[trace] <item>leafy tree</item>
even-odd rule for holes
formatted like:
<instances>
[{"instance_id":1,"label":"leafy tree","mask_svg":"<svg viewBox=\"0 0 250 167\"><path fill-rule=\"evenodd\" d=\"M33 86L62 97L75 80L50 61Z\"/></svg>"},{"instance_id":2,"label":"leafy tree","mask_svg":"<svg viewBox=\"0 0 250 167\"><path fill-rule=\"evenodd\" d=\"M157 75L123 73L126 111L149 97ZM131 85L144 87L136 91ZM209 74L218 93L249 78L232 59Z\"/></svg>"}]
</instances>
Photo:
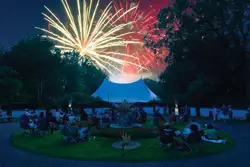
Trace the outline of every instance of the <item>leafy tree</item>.
<instances>
[{"instance_id":1,"label":"leafy tree","mask_svg":"<svg viewBox=\"0 0 250 167\"><path fill-rule=\"evenodd\" d=\"M105 77L104 73L100 70L95 67L88 58L84 58L84 59L79 55L80 54L75 52L65 53L65 56L61 59L63 59L63 70L62 68L63 80L64 93L65 97L64 98L67 102L69 99L73 99L73 102L82 103L86 102L88 100L93 101L90 97L90 95L94 93L94 92L101 84Z\"/></svg>"},{"instance_id":2,"label":"leafy tree","mask_svg":"<svg viewBox=\"0 0 250 167\"><path fill-rule=\"evenodd\" d=\"M162 9L158 16L159 22L158 28L162 31L163 29L166 33L157 44L149 37L145 37L146 45L152 49L163 47L169 47L170 53L166 60L169 65L161 76L161 83L165 90L166 94L165 98L169 100L178 99L184 103L199 104L224 103L222 102L233 103L238 103L237 99L246 102L246 82L247 78L246 61L246 55L247 37L249 32L248 21L249 15L247 12L249 9L246 0L201 0L199 1L177 0L172 7Z\"/></svg>"},{"instance_id":3,"label":"leafy tree","mask_svg":"<svg viewBox=\"0 0 250 167\"><path fill-rule=\"evenodd\" d=\"M60 81L60 69L61 63L60 54L53 49L53 44L48 41L40 39L38 36L34 38L28 38L23 40L13 47L11 51L6 55L4 60L5 64L11 67L18 72L19 78L23 81L24 87L24 92L30 96L34 100L32 101L37 103L42 104L49 99L59 96L61 92L62 88Z\"/></svg>"},{"instance_id":4,"label":"leafy tree","mask_svg":"<svg viewBox=\"0 0 250 167\"><path fill-rule=\"evenodd\" d=\"M20 91L22 87L22 83L17 77L17 72L11 68L6 66L0 65L0 101L0 105L8 105L6 106L12 105L20 94Z\"/></svg>"}]
</instances>

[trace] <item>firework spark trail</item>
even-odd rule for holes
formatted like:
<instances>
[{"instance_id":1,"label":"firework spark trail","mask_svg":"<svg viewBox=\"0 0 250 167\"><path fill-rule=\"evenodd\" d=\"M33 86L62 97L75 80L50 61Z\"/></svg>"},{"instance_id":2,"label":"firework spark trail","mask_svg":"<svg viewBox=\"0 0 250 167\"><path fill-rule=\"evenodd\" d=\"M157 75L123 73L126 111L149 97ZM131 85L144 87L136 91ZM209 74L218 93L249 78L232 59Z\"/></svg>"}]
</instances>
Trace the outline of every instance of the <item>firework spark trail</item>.
<instances>
[{"instance_id":1,"label":"firework spark trail","mask_svg":"<svg viewBox=\"0 0 250 167\"><path fill-rule=\"evenodd\" d=\"M58 48L63 52L70 52L75 50L80 53L83 58L86 56L90 57L97 66L103 70L111 74L115 71L122 71L122 67L131 65L141 69L146 69L143 66L130 59L125 59L128 58L138 59L134 56L126 53L120 53L121 48L125 47L128 45L137 45L141 43L141 42L134 40L128 40L124 39L124 36L128 36L134 32L124 30L126 27L133 24L133 21L128 22L124 23L119 21L124 17L125 17L131 13L133 13L137 6L132 7L124 12L121 10L116 10L115 14L111 15L112 2L104 9L101 16L97 19L97 12L100 0L98 0L95 7L92 0L88 3L84 0L82 4L80 0L76 0L77 5L77 9L78 15L74 16L69 5L67 0L61 0L67 17L70 23L70 27L66 29L66 25L48 8L44 6L51 16L43 13L44 18L55 31L48 30L43 28L37 28L41 30L47 34L42 36L56 42L58 44L54 46ZM111 22L117 26L110 26Z\"/></svg>"},{"instance_id":2,"label":"firework spark trail","mask_svg":"<svg viewBox=\"0 0 250 167\"><path fill-rule=\"evenodd\" d=\"M153 9L149 12L144 12L139 9L139 5L143 1L139 0L134 1L130 0L113 0L114 14L120 11L117 16L121 15L126 12L132 8L136 8L131 12L121 18L118 23L123 23L132 22L123 30L135 32L122 37L126 40L132 40L137 41L143 44L135 46L130 44L126 45L126 54L131 54L135 57L123 57L128 61L132 61L136 62L142 66L153 72L159 73L165 69L166 65L164 61L166 54L167 56L167 51L162 54L157 54L153 53L150 49L145 48L143 45L144 40L144 36L147 35L154 36L153 32L157 29L153 26L158 22L156 17L157 13L152 6L149 6ZM134 68L136 73L145 72L146 70L137 66L135 70L134 67L136 66L123 66L123 72L127 72ZM112 25L116 26L116 24L112 22Z\"/></svg>"}]
</instances>

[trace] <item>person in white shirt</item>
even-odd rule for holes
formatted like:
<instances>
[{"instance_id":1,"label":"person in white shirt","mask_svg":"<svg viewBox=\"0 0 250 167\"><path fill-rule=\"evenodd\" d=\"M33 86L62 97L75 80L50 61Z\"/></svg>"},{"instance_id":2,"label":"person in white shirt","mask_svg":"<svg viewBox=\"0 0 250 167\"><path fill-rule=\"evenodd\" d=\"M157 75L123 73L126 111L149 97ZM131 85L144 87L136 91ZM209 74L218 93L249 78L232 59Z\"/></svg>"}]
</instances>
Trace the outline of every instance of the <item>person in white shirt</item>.
<instances>
[{"instance_id":1,"label":"person in white shirt","mask_svg":"<svg viewBox=\"0 0 250 167\"><path fill-rule=\"evenodd\" d=\"M59 124L61 120L61 115L59 110L56 110L55 115L56 120Z\"/></svg>"},{"instance_id":2,"label":"person in white shirt","mask_svg":"<svg viewBox=\"0 0 250 167\"><path fill-rule=\"evenodd\" d=\"M74 115L70 115L69 118L69 123L75 123L76 121L76 119Z\"/></svg>"},{"instance_id":3,"label":"person in white shirt","mask_svg":"<svg viewBox=\"0 0 250 167\"><path fill-rule=\"evenodd\" d=\"M215 105L213 105L212 112L213 117L213 121L216 121L217 117L217 107L216 109Z\"/></svg>"}]
</instances>

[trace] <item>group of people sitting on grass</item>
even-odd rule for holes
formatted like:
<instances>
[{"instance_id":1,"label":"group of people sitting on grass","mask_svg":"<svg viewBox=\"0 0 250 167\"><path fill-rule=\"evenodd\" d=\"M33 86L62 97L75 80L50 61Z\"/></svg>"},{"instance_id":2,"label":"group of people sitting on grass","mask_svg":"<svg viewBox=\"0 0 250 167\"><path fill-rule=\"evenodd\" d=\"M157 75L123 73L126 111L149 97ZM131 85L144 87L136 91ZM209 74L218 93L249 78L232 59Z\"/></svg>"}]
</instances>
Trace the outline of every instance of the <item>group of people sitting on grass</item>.
<instances>
[{"instance_id":1,"label":"group of people sitting on grass","mask_svg":"<svg viewBox=\"0 0 250 167\"><path fill-rule=\"evenodd\" d=\"M170 123L166 123L163 127L159 127L159 139L160 145L164 147L165 148L171 147L173 146L182 151L187 150L191 150L190 144L195 144L201 141L224 144L228 142L227 140L221 139L217 132L212 125L213 124L206 125L206 127L202 129L200 124L194 119L192 121L182 132L176 129L171 127ZM179 137L180 139L181 137L181 141L175 139Z\"/></svg>"},{"instance_id":2,"label":"group of people sitting on grass","mask_svg":"<svg viewBox=\"0 0 250 167\"><path fill-rule=\"evenodd\" d=\"M83 129L82 125L81 120L76 117L74 112L71 110L67 111L69 112L64 112L60 109L56 110L53 114L50 110L46 111L46 113L42 112L41 111L39 115L37 115L35 111L31 111L27 109L26 109L23 115L19 118L20 126L22 128L25 130L25 134L30 135L40 135L52 133L56 130L61 130L61 132L67 132L61 134L66 135L72 135L64 138L68 140L68 138L73 139L73 137L71 136L80 136L81 140L86 138L86 133L87 129L85 128ZM73 128L75 133L71 133Z\"/></svg>"},{"instance_id":3,"label":"group of people sitting on grass","mask_svg":"<svg viewBox=\"0 0 250 167\"><path fill-rule=\"evenodd\" d=\"M20 124L20 127L26 130L31 130L26 132L35 133L40 134L38 133L43 132L45 133L49 131L51 132L49 133L53 133L53 132L55 128L56 121L55 117L53 117L51 112L46 112L46 116L43 111L38 116L35 111L31 111L27 109L26 108L24 114L20 116L19 120Z\"/></svg>"}]
</instances>

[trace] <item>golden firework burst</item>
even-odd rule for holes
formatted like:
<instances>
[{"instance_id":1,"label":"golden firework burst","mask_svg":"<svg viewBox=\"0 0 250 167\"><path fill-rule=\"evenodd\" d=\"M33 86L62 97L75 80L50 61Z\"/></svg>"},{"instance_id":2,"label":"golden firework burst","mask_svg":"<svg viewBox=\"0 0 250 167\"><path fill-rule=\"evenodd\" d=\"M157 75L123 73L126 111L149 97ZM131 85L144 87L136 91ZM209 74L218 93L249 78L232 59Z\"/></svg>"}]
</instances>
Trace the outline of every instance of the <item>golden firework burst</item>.
<instances>
[{"instance_id":1,"label":"golden firework burst","mask_svg":"<svg viewBox=\"0 0 250 167\"><path fill-rule=\"evenodd\" d=\"M128 31L123 31L126 29L125 27L132 24L132 22L123 23L119 21L123 17L131 12L137 8L135 5L125 12L118 10L115 14L111 14L112 2L109 3L105 9L104 9L99 17L97 16L99 4L100 0L98 0L96 4L91 0L87 4L86 0L76 0L77 6L77 17L73 14L70 6L67 0L61 0L67 17L69 21L69 26L67 27L49 8L45 7L49 14L42 13L45 18L44 18L50 25L51 29L37 28L41 30L47 34L42 36L56 42L55 47L61 49L62 52L78 51L83 58L87 56L91 58L95 65L96 65L103 70L111 74L115 71L122 71L121 67L132 65L141 68L145 68L133 61L128 61L127 57L133 58L137 59L138 58L121 51L123 47L125 47L129 44L137 45L135 44L142 44L137 41L124 39L123 37L134 32ZM110 26L111 23L116 25L114 26Z\"/></svg>"}]
</instances>

